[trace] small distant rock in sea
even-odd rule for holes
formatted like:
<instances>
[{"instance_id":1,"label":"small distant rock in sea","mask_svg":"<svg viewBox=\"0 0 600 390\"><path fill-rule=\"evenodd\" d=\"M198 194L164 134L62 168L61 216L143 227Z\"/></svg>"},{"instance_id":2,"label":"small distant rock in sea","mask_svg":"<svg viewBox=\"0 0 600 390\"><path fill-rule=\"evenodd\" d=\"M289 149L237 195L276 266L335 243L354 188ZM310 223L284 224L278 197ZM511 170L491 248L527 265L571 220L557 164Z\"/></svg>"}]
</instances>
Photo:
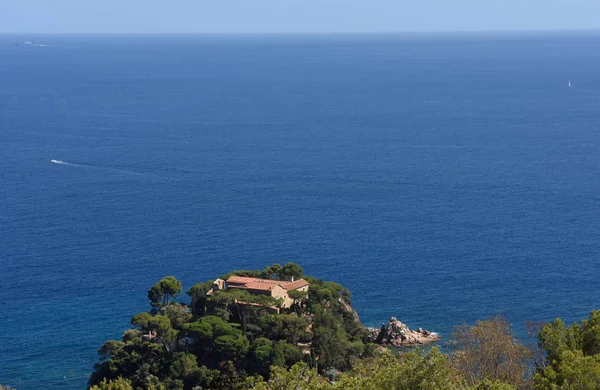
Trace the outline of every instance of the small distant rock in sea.
<instances>
[{"instance_id":1,"label":"small distant rock in sea","mask_svg":"<svg viewBox=\"0 0 600 390\"><path fill-rule=\"evenodd\" d=\"M411 347L433 343L438 341L442 338L437 333L419 328L418 330L410 330L407 325L406 325L393 316L387 324L382 324L382 328L369 328L370 336L374 342L383 346L396 347L400 348Z\"/></svg>"}]
</instances>

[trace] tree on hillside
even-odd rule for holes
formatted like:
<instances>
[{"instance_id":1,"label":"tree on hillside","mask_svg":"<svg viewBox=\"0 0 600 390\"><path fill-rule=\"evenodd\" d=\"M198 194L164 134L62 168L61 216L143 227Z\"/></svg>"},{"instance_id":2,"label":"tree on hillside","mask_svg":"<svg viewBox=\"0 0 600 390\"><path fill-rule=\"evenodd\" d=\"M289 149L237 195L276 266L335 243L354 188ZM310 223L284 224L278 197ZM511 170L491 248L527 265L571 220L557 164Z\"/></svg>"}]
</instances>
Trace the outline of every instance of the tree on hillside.
<instances>
[{"instance_id":1,"label":"tree on hillside","mask_svg":"<svg viewBox=\"0 0 600 390\"><path fill-rule=\"evenodd\" d=\"M295 290L293 290L288 292L288 296L292 299L292 304L289 311L296 312L301 315L303 311L303 307L308 296L307 292L303 291Z\"/></svg>"},{"instance_id":2,"label":"tree on hillside","mask_svg":"<svg viewBox=\"0 0 600 390\"><path fill-rule=\"evenodd\" d=\"M548 360L552 361L557 359L561 352L568 350L581 350L585 356L591 356L600 354L600 310L590 312L589 318L583 320L580 324L576 322L567 327L563 321L559 318L550 323L544 325L539 333L538 338L541 345L548 353Z\"/></svg>"},{"instance_id":3,"label":"tree on hillside","mask_svg":"<svg viewBox=\"0 0 600 390\"><path fill-rule=\"evenodd\" d=\"M124 337L122 341L112 340L107 341L98 351L101 361L94 366L94 371L91 375L89 381L89 385L98 385L105 379L110 380L114 380L121 376L132 381L134 388L140 387L144 388L148 388L150 384L155 382L156 376L160 374L161 370L161 361L165 353L164 345L152 342L147 342L138 337L131 339Z\"/></svg>"},{"instance_id":4,"label":"tree on hillside","mask_svg":"<svg viewBox=\"0 0 600 390\"><path fill-rule=\"evenodd\" d=\"M264 279L278 279L280 278L281 266L278 264L273 264L273 265L265 267L265 269L261 272L260 277Z\"/></svg>"},{"instance_id":5,"label":"tree on hillside","mask_svg":"<svg viewBox=\"0 0 600 390\"><path fill-rule=\"evenodd\" d=\"M272 340L284 340L291 344L296 344L299 342L305 342L309 341L310 336L307 331L309 324L305 318L300 317L294 313L295 314L274 314L261 317L259 324L265 336Z\"/></svg>"},{"instance_id":6,"label":"tree on hillside","mask_svg":"<svg viewBox=\"0 0 600 390\"><path fill-rule=\"evenodd\" d=\"M518 390L514 386L507 383L502 382L498 380L494 381L493 382L487 379L481 383L477 386L472 389L473 390Z\"/></svg>"},{"instance_id":7,"label":"tree on hillside","mask_svg":"<svg viewBox=\"0 0 600 390\"><path fill-rule=\"evenodd\" d=\"M148 293L148 297L154 310L158 310L159 308L168 304L170 298L174 299L181 294L182 290L181 282L172 276L167 276L162 279L158 282L150 289Z\"/></svg>"},{"instance_id":8,"label":"tree on hillside","mask_svg":"<svg viewBox=\"0 0 600 390\"><path fill-rule=\"evenodd\" d=\"M235 302L235 297L228 291L216 291L210 298L207 302L207 314L211 315L215 315L222 318L224 320L228 322L232 315L231 309Z\"/></svg>"},{"instance_id":9,"label":"tree on hillside","mask_svg":"<svg viewBox=\"0 0 600 390\"><path fill-rule=\"evenodd\" d=\"M134 389L130 380L124 379L121 376L116 379L108 381L104 377L103 381L96 385L90 387L89 390L134 390ZM2 388L0 385L0 390L2 390Z\"/></svg>"},{"instance_id":10,"label":"tree on hillside","mask_svg":"<svg viewBox=\"0 0 600 390\"><path fill-rule=\"evenodd\" d=\"M344 371L351 368L355 359L362 355L364 348L364 344L358 339L349 339L349 335L345 332L342 322L331 311L319 305L313 305L314 319L312 325L312 348L318 360L318 371L322 373L326 370L331 368Z\"/></svg>"},{"instance_id":11,"label":"tree on hillside","mask_svg":"<svg viewBox=\"0 0 600 390\"><path fill-rule=\"evenodd\" d=\"M557 319L543 326L539 332L538 337L539 345L545 353L545 361L540 364L542 368L554 362L559 363L563 352L570 350L581 350L583 344L581 338L579 324L574 324L568 327L565 324L559 317Z\"/></svg>"},{"instance_id":12,"label":"tree on hillside","mask_svg":"<svg viewBox=\"0 0 600 390\"><path fill-rule=\"evenodd\" d=\"M542 372L535 375L535 388L538 390L577 390L600 389L600 354L592 356L585 356L581 350L569 351L562 351L560 360L554 364L548 367Z\"/></svg>"},{"instance_id":13,"label":"tree on hillside","mask_svg":"<svg viewBox=\"0 0 600 390\"><path fill-rule=\"evenodd\" d=\"M196 284L189 289L186 294L191 297L190 307L194 315L204 315L207 310L207 306L208 298L207 294L213 287L213 281L211 280L204 283L200 283Z\"/></svg>"},{"instance_id":14,"label":"tree on hillside","mask_svg":"<svg viewBox=\"0 0 600 390\"><path fill-rule=\"evenodd\" d=\"M176 329L182 329L192 318L192 314L189 307L183 304L177 303L164 306L159 310L158 314L162 315L166 317L171 321L171 325Z\"/></svg>"},{"instance_id":15,"label":"tree on hillside","mask_svg":"<svg viewBox=\"0 0 600 390\"><path fill-rule=\"evenodd\" d=\"M389 351L383 351L375 361L366 361L361 363L347 374L343 374L334 387L338 390L348 389L367 390L387 390L391 389L402 390L466 390L468 387L458 372L451 364L448 356L440 352L438 348L434 347L427 353L417 350L409 353L401 354L398 358Z\"/></svg>"},{"instance_id":16,"label":"tree on hillside","mask_svg":"<svg viewBox=\"0 0 600 390\"><path fill-rule=\"evenodd\" d=\"M271 379L267 382L262 382L252 387L257 390L324 390L333 388L324 378L318 376L316 370L309 368L306 363L301 362L296 364L288 370L284 368L275 366L271 366Z\"/></svg>"},{"instance_id":17,"label":"tree on hillside","mask_svg":"<svg viewBox=\"0 0 600 390\"><path fill-rule=\"evenodd\" d=\"M251 348L250 351L248 364L252 371L267 377L269 373L269 368L274 365L283 365L283 358L277 361L277 357L275 354L273 341L262 337L256 339Z\"/></svg>"},{"instance_id":18,"label":"tree on hillside","mask_svg":"<svg viewBox=\"0 0 600 390\"><path fill-rule=\"evenodd\" d=\"M266 267L259 275L260 278L269 279L279 279L283 281L289 281L298 279L303 276L303 270L297 263L289 262L282 266L278 264L271 265Z\"/></svg>"},{"instance_id":19,"label":"tree on hillside","mask_svg":"<svg viewBox=\"0 0 600 390\"><path fill-rule=\"evenodd\" d=\"M459 327L454 331L450 344L455 350L452 356L452 362L468 381L470 385L476 385L485 380L496 381L507 383L517 388L527 387L530 381L532 362L532 352L515 339L510 323L500 315L487 320L479 321L471 327L465 325Z\"/></svg>"},{"instance_id":20,"label":"tree on hillside","mask_svg":"<svg viewBox=\"0 0 600 390\"><path fill-rule=\"evenodd\" d=\"M164 315L156 315L154 316L148 313L144 312L136 315L131 319L131 325L140 327L143 332L150 332L155 336L156 340L162 342L168 353L171 349L171 342L175 341L179 332L173 328L170 318Z\"/></svg>"},{"instance_id":21,"label":"tree on hillside","mask_svg":"<svg viewBox=\"0 0 600 390\"><path fill-rule=\"evenodd\" d=\"M600 310L596 310L591 312L588 319L582 321L581 331L582 345L582 352L587 356L594 356L600 354Z\"/></svg>"},{"instance_id":22,"label":"tree on hillside","mask_svg":"<svg viewBox=\"0 0 600 390\"><path fill-rule=\"evenodd\" d=\"M255 278L259 278L263 272L264 271L256 270L234 270L230 272L219 277L220 279L227 280L229 277L234 276L251 277Z\"/></svg>"},{"instance_id":23,"label":"tree on hillside","mask_svg":"<svg viewBox=\"0 0 600 390\"><path fill-rule=\"evenodd\" d=\"M205 316L187 325L186 330L196 339L194 347L200 356L212 358L211 362L218 363L224 361L231 360L235 362L243 357L247 351L249 344L242 331L221 318L214 316Z\"/></svg>"},{"instance_id":24,"label":"tree on hillside","mask_svg":"<svg viewBox=\"0 0 600 390\"><path fill-rule=\"evenodd\" d=\"M303 275L303 270L297 263L289 262L284 265L278 273L280 279L285 281L289 281L293 279L295 280L300 279Z\"/></svg>"},{"instance_id":25,"label":"tree on hillside","mask_svg":"<svg viewBox=\"0 0 600 390\"><path fill-rule=\"evenodd\" d=\"M600 389L600 311L592 311L588 319L578 323L574 323L568 326L559 318L552 322L543 326L538 336L539 343L546 354L546 361L538 367L538 371L534 378L536 389L544 390L565 389Z\"/></svg>"},{"instance_id":26,"label":"tree on hillside","mask_svg":"<svg viewBox=\"0 0 600 390\"><path fill-rule=\"evenodd\" d=\"M173 355L173 360L169 366L168 375L173 381L180 381L183 388L192 388L197 383L201 381L206 375L206 370L202 370L198 365L196 357L193 354L180 352Z\"/></svg>"}]
</instances>

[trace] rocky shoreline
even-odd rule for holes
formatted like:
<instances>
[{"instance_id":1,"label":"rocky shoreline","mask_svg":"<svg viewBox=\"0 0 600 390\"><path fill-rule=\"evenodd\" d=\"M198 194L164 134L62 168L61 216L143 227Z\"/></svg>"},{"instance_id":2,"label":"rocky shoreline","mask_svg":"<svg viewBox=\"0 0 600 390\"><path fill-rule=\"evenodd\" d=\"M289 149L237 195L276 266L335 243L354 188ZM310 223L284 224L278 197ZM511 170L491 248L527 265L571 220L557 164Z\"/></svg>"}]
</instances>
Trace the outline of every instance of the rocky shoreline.
<instances>
[{"instance_id":1,"label":"rocky shoreline","mask_svg":"<svg viewBox=\"0 0 600 390\"><path fill-rule=\"evenodd\" d=\"M410 330L407 325L396 319L396 317L392 317L387 324L382 324L381 328L368 328L371 340L376 343L386 347L392 347L403 348L412 347L434 343L440 340L442 338L437 333L424 330L420 328L417 330Z\"/></svg>"}]
</instances>

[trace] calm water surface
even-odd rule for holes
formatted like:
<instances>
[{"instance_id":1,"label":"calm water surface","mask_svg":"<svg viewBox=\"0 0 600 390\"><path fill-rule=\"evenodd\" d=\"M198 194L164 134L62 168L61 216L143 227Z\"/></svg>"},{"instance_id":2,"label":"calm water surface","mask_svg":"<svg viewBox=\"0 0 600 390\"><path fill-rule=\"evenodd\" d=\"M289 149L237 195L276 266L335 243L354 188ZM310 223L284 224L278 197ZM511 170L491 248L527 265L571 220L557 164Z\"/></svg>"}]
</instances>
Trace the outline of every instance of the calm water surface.
<instances>
[{"instance_id":1,"label":"calm water surface","mask_svg":"<svg viewBox=\"0 0 600 390\"><path fill-rule=\"evenodd\" d=\"M149 308L145 292L161 277L172 274L183 281L185 288L236 268L260 268L276 262L295 261L311 274L349 286L362 321L373 326L395 315L412 327L422 327L448 335L455 325L502 313L522 332L525 320L579 319L600 306L600 76L600 36L486 37L317 36L311 37L190 37L0 36L0 332L0 382L24 389L83 389L97 356L96 350L106 339L119 337L133 314ZM54 47L13 46L28 39Z\"/></svg>"}]
</instances>

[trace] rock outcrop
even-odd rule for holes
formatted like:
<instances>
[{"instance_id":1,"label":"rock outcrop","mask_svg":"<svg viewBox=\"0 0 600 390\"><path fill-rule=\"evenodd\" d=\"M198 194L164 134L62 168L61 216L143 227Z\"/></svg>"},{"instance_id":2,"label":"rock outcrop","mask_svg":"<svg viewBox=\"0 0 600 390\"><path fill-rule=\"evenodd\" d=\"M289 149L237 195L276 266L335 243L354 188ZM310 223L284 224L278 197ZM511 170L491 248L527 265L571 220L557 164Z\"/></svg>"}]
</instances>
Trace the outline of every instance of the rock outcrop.
<instances>
[{"instance_id":1,"label":"rock outcrop","mask_svg":"<svg viewBox=\"0 0 600 390\"><path fill-rule=\"evenodd\" d=\"M348 312L350 312L358 323L360 323L360 319L357 312L354 309L346 300L340 297L338 300Z\"/></svg>"},{"instance_id":2,"label":"rock outcrop","mask_svg":"<svg viewBox=\"0 0 600 390\"><path fill-rule=\"evenodd\" d=\"M400 348L405 347L411 347L433 343L438 341L442 338L436 333L421 329L415 330L411 330L404 324L393 316L387 324L382 324L381 329L373 328L369 328L371 338L374 342L383 346L396 347Z\"/></svg>"}]
</instances>

